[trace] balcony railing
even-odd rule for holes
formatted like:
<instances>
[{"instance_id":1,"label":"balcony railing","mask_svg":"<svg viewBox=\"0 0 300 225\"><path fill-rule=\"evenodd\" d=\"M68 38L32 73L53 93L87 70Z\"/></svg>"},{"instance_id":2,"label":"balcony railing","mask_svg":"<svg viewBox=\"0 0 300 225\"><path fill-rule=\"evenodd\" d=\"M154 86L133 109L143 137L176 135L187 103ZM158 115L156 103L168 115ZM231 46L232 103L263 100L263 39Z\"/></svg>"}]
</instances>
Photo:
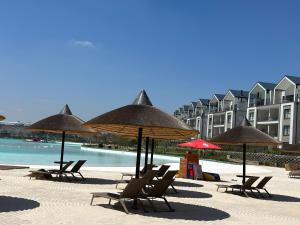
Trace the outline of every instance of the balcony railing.
<instances>
[{"instance_id":1,"label":"balcony railing","mask_svg":"<svg viewBox=\"0 0 300 225\"><path fill-rule=\"evenodd\" d=\"M287 96L283 96L282 99L282 103L285 103L294 102L294 95L289 95Z\"/></svg>"},{"instance_id":2,"label":"balcony railing","mask_svg":"<svg viewBox=\"0 0 300 225\"><path fill-rule=\"evenodd\" d=\"M250 107L252 107L261 106L265 104L265 100L264 99L256 98L251 98L249 103Z\"/></svg>"}]
</instances>

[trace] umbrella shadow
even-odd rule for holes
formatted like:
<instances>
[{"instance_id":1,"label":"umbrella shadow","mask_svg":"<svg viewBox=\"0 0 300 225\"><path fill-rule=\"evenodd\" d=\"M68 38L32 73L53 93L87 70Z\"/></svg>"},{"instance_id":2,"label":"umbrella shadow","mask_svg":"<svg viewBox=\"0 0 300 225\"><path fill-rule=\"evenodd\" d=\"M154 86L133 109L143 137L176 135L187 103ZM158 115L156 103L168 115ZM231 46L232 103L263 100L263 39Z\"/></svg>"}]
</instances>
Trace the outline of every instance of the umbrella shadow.
<instances>
[{"instance_id":1,"label":"umbrella shadow","mask_svg":"<svg viewBox=\"0 0 300 225\"><path fill-rule=\"evenodd\" d=\"M10 212L19 211L28 210L36 208L40 206L40 203L36 201L28 199L14 197L6 196L0 196L0 213L3 212Z\"/></svg>"},{"instance_id":2,"label":"umbrella shadow","mask_svg":"<svg viewBox=\"0 0 300 225\"><path fill-rule=\"evenodd\" d=\"M173 185L179 187L203 187L203 185L198 183L187 182L181 181L174 181Z\"/></svg>"},{"instance_id":3,"label":"umbrella shadow","mask_svg":"<svg viewBox=\"0 0 300 225\"><path fill-rule=\"evenodd\" d=\"M155 201L153 202L158 212L153 212L152 208L144 201L143 202L144 206L148 212L145 212L141 209L135 210L127 203L128 208L130 212L134 214L138 214L147 217L160 218L176 220L199 221L212 221L223 220L229 218L230 214L224 211L215 208L197 205L175 202L169 202L176 212L169 212L167 206L160 201ZM111 206L107 204L96 204L99 206L110 209L114 209L124 213L124 211L119 203L117 203Z\"/></svg>"},{"instance_id":4,"label":"umbrella shadow","mask_svg":"<svg viewBox=\"0 0 300 225\"><path fill-rule=\"evenodd\" d=\"M186 198L210 198L214 197L210 194L202 192L195 191L183 190L178 190L178 193L171 193L171 190L170 193L169 191L167 195L171 197Z\"/></svg>"},{"instance_id":5,"label":"umbrella shadow","mask_svg":"<svg viewBox=\"0 0 300 225\"><path fill-rule=\"evenodd\" d=\"M264 195L265 197L261 199L265 200L270 201L287 202L300 202L300 198L291 196L283 195L276 194L272 194L271 193L272 197L266 197L268 196Z\"/></svg>"}]
</instances>

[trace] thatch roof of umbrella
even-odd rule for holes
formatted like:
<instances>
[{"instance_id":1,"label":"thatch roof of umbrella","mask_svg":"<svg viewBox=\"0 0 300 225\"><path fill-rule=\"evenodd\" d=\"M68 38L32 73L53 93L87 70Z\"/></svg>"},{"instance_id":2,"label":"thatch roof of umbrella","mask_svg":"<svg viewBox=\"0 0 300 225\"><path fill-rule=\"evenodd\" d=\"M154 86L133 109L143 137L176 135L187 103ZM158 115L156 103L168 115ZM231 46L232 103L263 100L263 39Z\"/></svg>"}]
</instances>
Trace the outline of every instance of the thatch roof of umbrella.
<instances>
[{"instance_id":1,"label":"thatch roof of umbrella","mask_svg":"<svg viewBox=\"0 0 300 225\"><path fill-rule=\"evenodd\" d=\"M116 109L104 114L97 117L85 123L83 127L91 128L102 131L108 131L122 136L131 137L138 137L138 128L143 128L143 136L146 137L158 139L168 139L172 140L179 139L185 139L189 137L195 136L198 132L194 130L183 122L176 118L164 112L159 109L152 106L152 104L145 91L142 91L133 103L134 104L129 105Z\"/></svg>"},{"instance_id":2,"label":"thatch roof of umbrella","mask_svg":"<svg viewBox=\"0 0 300 225\"><path fill-rule=\"evenodd\" d=\"M249 121L245 118L244 119L239 127L234 128L216 137L211 139L210 142L218 144L236 145L240 145L244 144L256 146L276 146L282 144L267 134L253 127Z\"/></svg>"},{"instance_id":3,"label":"thatch roof of umbrella","mask_svg":"<svg viewBox=\"0 0 300 225\"><path fill-rule=\"evenodd\" d=\"M0 121L5 120L3 119L7 119L2 115L0 115Z\"/></svg>"},{"instance_id":4,"label":"thatch roof of umbrella","mask_svg":"<svg viewBox=\"0 0 300 225\"><path fill-rule=\"evenodd\" d=\"M281 143L270 136L259 130L253 127L246 117L245 117L240 126L232 129L210 140L213 143L219 144L238 145L242 145L243 147L243 185L246 181L246 146L248 145L259 146L275 146L280 144Z\"/></svg>"},{"instance_id":5,"label":"thatch roof of umbrella","mask_svg":"<svg viewBox=\"0 0 300 225\"><path fill-rule=\"evenodd\" d=\"M67 133L68 134L88 134L95 133L96 131L92 129L81 127L84 122L84 121L76 116L73 115L68 105L65 105L63 109L61 110L59 114L54 115L41 120L35 123L28 127L29 130L38 131L43 131L55 133L62 133L63 131Z\"/></svg>"}]
</instances>

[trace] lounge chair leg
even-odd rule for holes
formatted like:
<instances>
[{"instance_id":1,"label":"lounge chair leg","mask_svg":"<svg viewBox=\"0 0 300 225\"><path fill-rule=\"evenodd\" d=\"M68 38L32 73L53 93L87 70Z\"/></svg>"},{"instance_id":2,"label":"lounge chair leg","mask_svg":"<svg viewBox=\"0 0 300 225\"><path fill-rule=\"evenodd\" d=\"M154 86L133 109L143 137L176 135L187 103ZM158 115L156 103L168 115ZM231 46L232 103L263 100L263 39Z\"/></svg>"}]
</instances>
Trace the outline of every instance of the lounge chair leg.
<instances>
[{"instance_id":1,"label":"lounge chair leg","mask_svg":"<svg viewBox=\"0 0 300 225\"><path fill-rule=\"evenodd\" d=\"M178 192L173 185L172 183L171 185L170 185L175 193L179 193Z\"/></svg>"},{"instance_id":2,"label":"lounge chair leg","mask_svg":"<svg viewBox=\"0 0 300 225\"><path fill-rule=\"evenodd\" d=\"M90 204L92 207L93 204L94 196L93 194Z\"/></svg>"},{"instance_id":3,"label":"lounge chair leg","mask_svg":"<svg viewBox=\"0 0 300 225\"><path fill-rule=\"evenodd\" d=\"M129 215L129 212L126 206L124 201L122 200L120 200L120 202L123 208L127 215L128 213Z\"/></svg>"},{"instance_id":4,"label":"lounge chair leg","mask_svg":"<svg viewBox=\"0 0 300 225\"><path fill-rule=\"evenodd\" d=\"M170 211L170 212L174 212L175 211L171 206L165 197L162 197L163 201L164 200L168 207Z\"/></svg>"},{"instance_id":5,"label":"lounge chair leg","mask_svg":"<svg viewBox=\"0 0 300 225\"><path fill-rule=\"evenodd\" d=\"M242 190L242 193L248 198L249 197L245 190Z\"/></svg>"},{"instance_id":6,"label":"lounge chair leg","mask_svg":"<svg viewBox=\"0 0 300 225\"><path fill-rule=\"evenodd\" d=\"M109 199L109 203L107 204L111 205L111 199Z\"/></svg>"},{"instance_id":7,"label":"lounge chair leg","mask_svg":"<svg viewBox=\"0 0 300 225\"><path fill-rule=\"evenodd\" d=\"M267 193L269 197L273 197L272 196L266 189L265 187L264 189L266 193Z\"/></svg>"},{"instance_id":8,"label":"lounge chair leg","mask_svg":"<svg viewBox=\"0 0 300 225\"><path fill-rule=\"evenodd\" d=\"M84 181L85 180L87 179L84 177L83 176L79 171L78 173Z\"/></svg>"}]
</instances>

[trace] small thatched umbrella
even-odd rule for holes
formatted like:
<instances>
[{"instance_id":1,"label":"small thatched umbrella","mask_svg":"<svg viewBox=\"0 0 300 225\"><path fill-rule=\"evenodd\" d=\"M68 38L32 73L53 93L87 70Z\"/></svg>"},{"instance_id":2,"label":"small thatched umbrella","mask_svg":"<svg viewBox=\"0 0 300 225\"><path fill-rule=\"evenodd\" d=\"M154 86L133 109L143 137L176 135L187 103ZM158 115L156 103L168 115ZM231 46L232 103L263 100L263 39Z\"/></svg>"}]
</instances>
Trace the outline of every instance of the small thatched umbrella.
<instances>
[{"instance_id":1,"label":"small thatched umbrella","mask_svg":"<svg viewBox=\"0 0 300 225\"><path fill-rule=\"evenodd\" d=\"M95 129L101 131L108 131L122 136L133 137L137 137L138 141L137 148L136 173L136 178L139 178L140 160L141 153L142 137L156 138L169 140L184 139L195 136L198 132L192 129L187 125L178 119L152 106L151 102L145 91L142 91L135 100L133 104L116 109L97 117L85 123L84 127Z\"/></svg>"},{"instance_id":2,"label":"small thatched umbrella","mask_svg":"<svg viewBox=\"0 0 300 225\"><path fill-rule=\"evenodd\" d=\"M0 115L0 121L5 120L3 119L7 119L2 115Z\"/></svg>"},{"instance_id":3,"label":"small thatched umbrella","mask_svg":"<svg viewBox=\"0 0 300 225\"><path fill-rule=\"evenodd\" d=\"M88 134L95 133L94 129L90 129L82 127L82 125L84 121L77 117L73 115L68 105L65 105L64 107L59 114L54 115L41 120L35 123L28 127L29 130L36 131L42 131L54 133L61 133L62 135L61 157L60 158L60 169L61 169L63 165L64 147L65 138L65 134Z\"/></svg>"},{"instance_id":4,"label":"small thatched umbrella","mask_svg":"<svg viewBox=\"0 0 300 225\"><path fill-rule=\"evenodd\" d=\"M267 134L253 127L246 117L245 117L240 126L232 129L210 140L213 143L219 144L236 145L242 145L243 147L243 184L245 183L246 173L246 147L247 145L258 146L276 146L280 144L280 142L276 140Z\"/></svg>"}]
</instances>

